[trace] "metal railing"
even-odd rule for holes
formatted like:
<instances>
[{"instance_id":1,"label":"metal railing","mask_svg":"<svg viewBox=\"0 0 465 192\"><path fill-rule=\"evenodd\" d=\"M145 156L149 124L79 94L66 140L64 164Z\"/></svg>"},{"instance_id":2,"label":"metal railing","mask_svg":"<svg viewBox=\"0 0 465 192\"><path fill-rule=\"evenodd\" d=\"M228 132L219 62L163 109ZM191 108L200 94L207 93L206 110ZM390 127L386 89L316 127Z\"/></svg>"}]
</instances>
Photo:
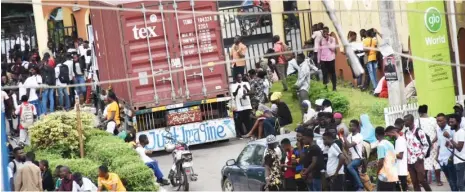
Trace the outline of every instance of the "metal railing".
<instances>
[{"instance_id":1,"label":"metal railing","mask_svg":"<svg viewBox=\"0 0 465 192\"><path fill-rule=\"evenodd\" d=\"M6 56L9 62L15 62L11 60L14 59L13 53L13 49L14 51L16 45L16 50L24 52L27 48L30 52L32 49L37 47L37 44L36 31L34 26L32 26L27 28L23 29L18 32L6 33L2 32L1 35L1 40L0 44L1 48L1 54Z\"/></svg>"}]
</instances>

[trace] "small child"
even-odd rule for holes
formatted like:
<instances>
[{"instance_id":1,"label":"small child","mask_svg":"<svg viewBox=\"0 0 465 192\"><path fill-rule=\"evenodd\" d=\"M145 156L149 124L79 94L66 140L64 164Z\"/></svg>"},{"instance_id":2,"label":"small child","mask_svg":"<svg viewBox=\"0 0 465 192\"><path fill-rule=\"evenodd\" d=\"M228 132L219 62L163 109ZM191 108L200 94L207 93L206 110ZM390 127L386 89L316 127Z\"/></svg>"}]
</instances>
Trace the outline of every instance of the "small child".
<instances>
[{"instance_id":1,"label":"small child","mask_svg":"<svg viewBox=\"0 0 465 192\"><path fill-rule=\"evenodd\" d=\"M28 101L28 97L27 95L23 95L22 97L21 95L21 102L22 102L16 110L14 114L19 115L20 122L19 126L20 132L20 139L19 137L20 142L26 143L28 136L28 130L30 126L32 126L35 121L37 117L37 110L34 105L29 103Z\"/></svg>"}]
</instances>

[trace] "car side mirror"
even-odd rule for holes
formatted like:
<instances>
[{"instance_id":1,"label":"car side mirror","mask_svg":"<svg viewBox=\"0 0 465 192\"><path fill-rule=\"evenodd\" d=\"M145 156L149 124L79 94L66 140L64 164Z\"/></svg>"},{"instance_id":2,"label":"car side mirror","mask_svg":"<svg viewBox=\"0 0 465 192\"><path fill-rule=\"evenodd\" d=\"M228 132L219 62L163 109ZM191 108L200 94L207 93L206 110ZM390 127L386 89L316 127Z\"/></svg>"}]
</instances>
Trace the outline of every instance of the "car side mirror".
<instances>
[{"instance_id":1,"label":"car side mirror","mask_svg":"<svg viewBox=\"0 0 465 192\"><path fill-rule=\"evenodd\" d=\"M227 160L226 163L227 166L231 166L236 164L236 163L235 159L229 159L231 160Z\"/></svg>"}]
</instances>

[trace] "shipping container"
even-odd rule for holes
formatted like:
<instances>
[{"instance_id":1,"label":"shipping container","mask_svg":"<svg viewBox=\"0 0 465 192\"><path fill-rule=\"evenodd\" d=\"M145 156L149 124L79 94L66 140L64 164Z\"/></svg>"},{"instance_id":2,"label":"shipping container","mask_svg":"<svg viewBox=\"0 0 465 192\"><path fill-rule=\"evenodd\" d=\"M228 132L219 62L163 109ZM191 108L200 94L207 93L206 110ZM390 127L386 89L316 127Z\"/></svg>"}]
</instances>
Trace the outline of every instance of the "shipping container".
<instances>
[{"instance_id":1,"label":"shipping container","mask_svg":"<svg viewBox=\"0 0 465 192\"><path fill-rule=\"evenodd\" d=\"M151 145L147 147L152 150L162 150L166 141L163 136L170 134L174 137L191 145L228 139L236 136L233 119L229 116L227 104L230 99L227 95L229 91L220 21L217 13L217 1L187 1L183 0L137 1L101 1L90 1L91 6L113 8L109 9L95 8L90 10L95 39L95 48L99 71L101 81L133 78L137 80L110 83L111 87L119 98L130 104L136 111L133 121L139 134L148 134ZM206 12L212 12L211 14L195 13L199 11Z\"/></svg>"},{"instance_id":2,"label":"shipping container","mask_svg":"<svg viewBox=\"0 0 465 192\"><path fill-rule=\"evenodd\" d=\"M164 0L160 8L160 1L128 1L122 4L111 4L101 1L93 1L90 5L138 9L142 11L134 11L95 9L91 9L91 17L94 28L96 47L96 53L99 65L100 79L104 81L108 80L126 78L139 78L138 80L111 84L118 96L130 102L135 108L146 108L224 96L228 91L228 79L224 62L225 60L221 34L221 28L218 15L195 14L196 11L202 11L217 12L217 1L168 1ZM175 10L184 12L182 13L172 12ZM150 10L157 10L157 13ZM157 74L153 78L152 74Z\"/></svg>"}]
</instances>

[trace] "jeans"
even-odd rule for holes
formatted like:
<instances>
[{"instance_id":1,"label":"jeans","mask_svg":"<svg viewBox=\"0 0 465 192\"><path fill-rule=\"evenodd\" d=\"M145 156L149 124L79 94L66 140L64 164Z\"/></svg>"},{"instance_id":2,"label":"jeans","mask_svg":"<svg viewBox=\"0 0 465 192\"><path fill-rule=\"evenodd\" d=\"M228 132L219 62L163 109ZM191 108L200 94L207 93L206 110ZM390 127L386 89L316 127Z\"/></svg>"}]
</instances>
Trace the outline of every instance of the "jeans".
<instances>
[{"instance_id":1,"label":"jeans","mask_svg":"<svg viewBox=\"0 0 465 192\"><path fill-rule=\"evenodd\" d=\"M145 164L154 171L154 174L157 179L157 181L161 181L163 178L163 174L160 169L157 161L154 160L154 161L146 163Z\"/></svg>"},{"instance_id":2,"label":"jeans","mask_svg":"<svg viewBox=\"0 0 465 192\"><path fill-rule=\"evenodd\" d=\"M351 174L355 181L356 185L358 188L359 189L364 189L364 187L361 181L358 171L358 169L361 165L361 159L355 159L350 162L350 163L347 167L348 170L350 174Z\"/></svg>"},{"instance_id":3,"label":"jeans","mask_svg":"<svg viewBox=\"0 0 465 192\"><path fill-rule=\"evenodd\" d=\"M465 190L464 183L465 167L465 162L463 162L461 163L455 164L456 173L457 179L457 187L458 191L463 191Z\"/></svg>"},{"instance_id":4,"label":"jeans","mask_svg":"<svg viewBox=\"0 0 465 192\"><path fill-rule=\"evenodd\" d=\"M396 189L396 182L388 182L378 181L377 186L377 191L395 191Z\"/></svg>"},{"instance_id":5,"label":"jeans","mask_svg":"<svg viewBox=\"0 0 465 192\"><path fill-rule=\"evenodd\" d=\"M54 112L55 89L47 88L49 89L44 89L42 93L42 112L46 114L47 112L47 100L49 101L50 105L50 111L51 113Z\"/></svg>"},{"instance_id":6,"label":"jeans","mask_svg":"<svg viewBox=\"0 0 465 192\"><path fill-rule=\"evenodd\" d=\"M75 78L75 83L78 84L84 84L85 82L84 76L82 75L76 75ZM78 94L79 95L83 95L83 97L86 93L86 87L84 86L79 86L75 88L77 89L76 90Z\"/></svg>"},{"instance_id":7,"label":"jeans","mask_svg":"<svg viewBox=\"0 0 465 192\"><path fill-rule=\"evenodd\" d=\"M458 191L457 184L457 175L455 167L453 163L449 161L447 165L441 165L441 169L444 173L449 184L451 189L451 191Z\"/></svg>"},{"instance_id":8,"label":"jeans","mask_svg":"<svg viewBox=\"0 0 465 192\"><path fill-rule=\"evenodd\" d=\"M312 179L311 183L307 183L308 190L311 191L322 191L322 183L321 179L314 179L316 178Z\"/></svg>"},{"instance_id":9,"label":"jeans","mask_svg":"<svg viewBox=\"0 0 465 192\"><path fill-rule=\"evenodd\" d=\"M65 110L69 110L70 108L70 101L68 93L66 88L60 88L56 89L58 90L58 95L59 105L63 107L64 107ZM65 103L63 103L63 98L65 99Z\"/></svg>"},{"instance_id":10,"label":"jeans","mask_svg":"<svg viewBox=\"0 0 465 192\"><path fill-rule=\"evenodd\" d=\"M276 65L277 69L278 75L283 85L283 89L286 90L288 90L287 81L286 83L287 73L287 64L278 64Z\"/></svg>"},{"instance_id":11,"label":"jeans","mask_svg":"<svg viewBox=\"0 0 465 192\"><path fill-rule=\"evenodd\" d=\"M356 78L357 80L357 85L359 86L363 86L363 76L365 75L361 74ZM364 60L364 56L359 56L358 58L360 63L362 66L363 68ZM365 72L366 74L366 71Z\"/></svg>"},{"instance_id":12,"label":"jeans","mask_svg":"<svg viewBox=\"0 0 465 192\"><path fill-rule=\"evenodd\" d=\"M333 61L320 61L323 75L323 84L326 85L329 83L329 75L331 76L331 80L333 88L333 90L336 90L337 79L336 74L335 64L335 60L331 60Z\"/></svg>"},{"instance_id":13,"label":"jeans","mask_svg":"<svg viewBox=\"0 0 465 192\"><path fill-rule=\"evenodd\" d=\"M39 118L42 113L42 110L41 105L39 100L37 99L38 100L30 101L29 102L29 103L33 104L37 111L37 115Z\"/></svg>"},{"instance_id":14,"label":"jeans","mask_svg":"<svg viewBox=\"0 0 465 192\"><path fill-rule=\"evenodd\" d=\"M377 84L377 77L376 79L377 71L377 67L378 63L375 59L375 61L369 61L367 64L368 73L370 77L371 82L374 90L375 88L376 90Z\"/></svg>"},{"instance_id":15,"label":"jeans","mask_svg":"<svg viewBox=\"0 0 465 192\"><path fill-rule=\"evenodd\" d=\"M414 189L414 191L421 191L421 187L425 188L424 189L424 191L432 191L432 190L425 178L424 160L423 159L419 159L413 164L408 164L408 171L410 175Z\"/></svg>"}]
</instances>

